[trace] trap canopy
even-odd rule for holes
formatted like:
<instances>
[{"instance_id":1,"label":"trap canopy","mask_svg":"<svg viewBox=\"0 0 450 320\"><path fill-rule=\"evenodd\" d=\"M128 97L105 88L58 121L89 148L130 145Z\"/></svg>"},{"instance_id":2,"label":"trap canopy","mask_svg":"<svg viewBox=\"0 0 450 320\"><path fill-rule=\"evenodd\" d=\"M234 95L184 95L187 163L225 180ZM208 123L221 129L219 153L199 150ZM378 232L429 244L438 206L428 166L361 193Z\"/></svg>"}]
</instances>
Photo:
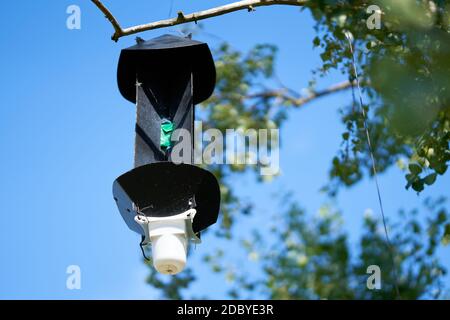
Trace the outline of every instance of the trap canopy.
<instances>
[{"instance_id":1,"label":"trap canopy","mask_svg":"<svg viewBox=\"0 0 450 320\"><path fill-rule=\"evenodd\" d=\"M207 44L189 39L170 35L165 35L148 41L139 40L136 45L122 50L119 61L117 75L118 87L124 98L136 104L137 110L134 163L134 169L118 177L113 184L113 194L119 210L124 220L130 229L142 235L142 244L152 243L153 263L159 272L173 274L180 272L184 267L186 260L186 252L189 240L199 242L200 232L217 221L219 211L220 197L218 182L210 172L193 165L194 105L206 100L214 91L216 74L213 58ZM177 142L177 129L187 130L191 135L191 157L183 157L184 163L173 163L171 153Z\"/></svg>"}]
</instances>

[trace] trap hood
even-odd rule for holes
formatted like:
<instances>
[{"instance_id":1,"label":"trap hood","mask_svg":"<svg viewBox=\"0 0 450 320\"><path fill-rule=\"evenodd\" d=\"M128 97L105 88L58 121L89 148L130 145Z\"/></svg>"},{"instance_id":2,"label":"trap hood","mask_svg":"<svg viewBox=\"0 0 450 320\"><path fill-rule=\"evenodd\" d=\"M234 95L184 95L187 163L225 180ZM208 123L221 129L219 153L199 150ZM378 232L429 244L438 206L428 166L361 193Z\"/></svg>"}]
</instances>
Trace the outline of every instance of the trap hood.
<instances>
[{"instance_id":1,"label":"trap hood","mask_svg":"<svg viewBox=\"0 0 450 320\"><path fill-rule=\"evenodd\" d=\"M167 34L147 41L138 42L140 43L122 50L119 59L117 74L118 87L123 97L132 103L136 103L136 81L143 82L149 78L160 78L164 81L170 81L170 77L175 77L179 70L190 68L192 74L193 84L193 104L197 104L209 98L213 92L216 80L216 73L213 59L208 44L187 38L170 35Z\"/></svg>"},{"instance_id":2,"label":"trap hood","mask_svg":"<svg viewBox=\"0 0 450 320\"><path fill-rule=\"evenodd\" d=\"M138 206L140 212L148 217L166 217L176 215L186 211L194 207L197 211L193 224L193 231L197 233L216 222L219 214L220 198L220 191L218 183L213 174L196 166L187 164L175 164L171 162L158 162L138 167L118 177L113 184L113 192L114 198L121 214L130 229L142 235L142 228L133 220Z\"/></svg>"}]
</instances>

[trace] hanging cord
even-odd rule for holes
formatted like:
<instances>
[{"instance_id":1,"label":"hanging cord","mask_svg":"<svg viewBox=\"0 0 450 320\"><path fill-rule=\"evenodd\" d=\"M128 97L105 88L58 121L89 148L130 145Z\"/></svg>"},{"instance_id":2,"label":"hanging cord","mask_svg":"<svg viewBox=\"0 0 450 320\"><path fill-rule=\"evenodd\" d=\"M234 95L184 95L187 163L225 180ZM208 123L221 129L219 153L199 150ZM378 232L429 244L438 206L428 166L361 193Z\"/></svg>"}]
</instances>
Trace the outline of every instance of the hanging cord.
<instances>
[{"instance_id":1,"label":"hanging cord","mask_svg":"<svg viewBox=\"0 0 450 320\"><path fill-rule=\"evenodd\" d=\"M147 257L145 252L143 242L144 244L145 236L142 236L141 241L139 245L142 252L142 254L145 260L147 261L151 261L152 260Z\"/></svg>"},{"instance_id":2,"label":"hanging cord","mask_svg":"<svg viewBox=\"0 0 450 320\"><path fill-rule=\"evenodd\" d=\"M141 240L139 244L141 251L143 256L146 261L150 261L152 260L148 258L145 252L144 245L145 237L146 239L145 235L142 235L141 238ZM133 212L134 210L137 214L145 217L144 213L142 211L146 209L148 207L146 207L141 210L138 206L133 203Z\"/></svg>"},{"instance_id":3,"label":"hanging cord","mask_svg":"<svg viewBox=\"0 0 450 320\"><path fill-rule=\"evenodd\" d=\"M397 298L401 299L401 297L398 285L398 277L395 265L394 251L389 235L386 222L380 188L378 181L378 175L376 167L376 163L373 150L368 127L367 120L367 115L364 106L358 72L357 71L356 62L352 44L352 37L349 32L345 32L345 35L348 41L351 55L352 57L352 63L358 92L359 102L360 107L363 118L363 123L372 164L373 173L377 191L378 200L382 218L386 240L386 242L389 252L393 269L394 283Z\"/></svg>"}]
</instances>

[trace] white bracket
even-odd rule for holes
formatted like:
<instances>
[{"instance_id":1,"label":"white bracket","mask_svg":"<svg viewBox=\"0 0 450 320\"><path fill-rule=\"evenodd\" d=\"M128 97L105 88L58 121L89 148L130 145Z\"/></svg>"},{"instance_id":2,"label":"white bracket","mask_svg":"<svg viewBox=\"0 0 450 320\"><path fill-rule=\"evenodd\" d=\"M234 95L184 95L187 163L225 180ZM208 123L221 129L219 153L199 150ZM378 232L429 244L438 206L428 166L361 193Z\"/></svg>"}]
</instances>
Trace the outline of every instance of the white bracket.
<instances>
[{"instance_id":1,"label":"white bracket","mask_svg":"<svg viewBox=\"0 0 450 320\"><path fill-rule=\"evenodd\" d=\"M193 230L192 224L196 213L196 209L190 209L180 214L167 217L148 217L142 214L136 214L134 219L142 228L144 232L145 237L141 245L147 245L151 243L151 236L154 236L156 234L152 234L150 223L153 223L157 224L161 222L167 222L179 220L184 220L186 229L186 238L196 244L201 243L201 239L197 237Z\"/></svg>"}]
</instances>

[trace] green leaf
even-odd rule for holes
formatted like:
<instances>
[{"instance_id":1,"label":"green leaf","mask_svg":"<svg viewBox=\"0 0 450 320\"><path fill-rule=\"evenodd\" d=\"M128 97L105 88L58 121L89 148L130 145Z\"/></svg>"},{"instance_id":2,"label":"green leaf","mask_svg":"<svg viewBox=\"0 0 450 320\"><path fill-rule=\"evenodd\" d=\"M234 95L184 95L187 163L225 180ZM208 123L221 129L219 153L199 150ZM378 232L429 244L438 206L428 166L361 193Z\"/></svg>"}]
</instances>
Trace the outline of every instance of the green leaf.
<instances>
[{"instance_id":1,"label":"green leaf","mask_svg":"<svg viewBox=\"0 0 450 320\"><path fill-rule=\"evenodd\" d=\"M438 164L435 168L435 171L441 175L443 175L446 171L448 166L444 163L442 163Z\"/></svg>"},{"instance_id":2,"label":"green leaf","mask_svg":"<svg viewBox=\"0 0 450 320\"><path fill-rule=\"evenodd\" d=\"M450 223L445 226L444 234L441 241L444 246L448 246L446 245L450 244Z\"/></svg>"},{"instance_id":3,"label":"green leaf","mask_svg":"<svg viewBox=\"0 0 450 320\"><path fill-rule=\"evenodd\" d=\"M434 183L436 180L437 175L436 173L432 173L432 174L427 175L423 180L426 185L430 185L434 184Z\"/></svg>"},{"instance_id":4,"label":"green leaf","mask_svg":"<svg viewBox=\"0 0 450 320\"><path fill-rule=\"evenodd\" d=\"M409 163L409 168L410 172L417 175L421 173L422 171L422 169L420 165L415 163L411 163L410 165Z\"/></svg>"},{"instance_id":5,"label":"green leaf","mask_svg":"<svg viewBox=\"0 0 450 320\"><path fill-rule=\"evenodd\" d=\"M346 132L342 134L342 138L345 140L348 140L349 138L349 132Z\"/></svg>"},{"instance_id":6,"label":"green leaf","mask_svg":"<svg viewBox=\"0 0 450 320\"><path fill-rule=\"evenodd\" d=\"M318 47L320 44L320 38L316 36L313 41L313 43L314 47Z\"/></svg>"},{"instance_id":7,"label":"green leaf","mask_svg":"<svg viewBox=\"0 0 450 320\"><path fill-rule=\"evenodd\" d=\"M411 185L413 189L414 190L418 192L420 192L424 190L424 183L422 179L417 179L419 180L414 181Z\"/></svg>"}]
</instances>

